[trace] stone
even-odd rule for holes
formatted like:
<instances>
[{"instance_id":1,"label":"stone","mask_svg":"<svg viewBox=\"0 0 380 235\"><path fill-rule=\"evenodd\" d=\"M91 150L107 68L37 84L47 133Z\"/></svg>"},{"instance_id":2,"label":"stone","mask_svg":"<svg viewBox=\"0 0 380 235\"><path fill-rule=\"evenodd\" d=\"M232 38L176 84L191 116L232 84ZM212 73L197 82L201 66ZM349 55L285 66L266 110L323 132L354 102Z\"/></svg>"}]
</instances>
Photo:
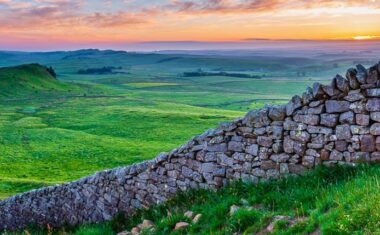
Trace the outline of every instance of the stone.
<instances>
[{"instance_id":1,"label":"stone","mask_svg":"<svg viewBox=\"0 0 380 235\"><path fill-rule=\"evenodd\" d=\"M371 120L372 120L376 122L380 122L380 112L371 112L370 115Z\"/></svg>"},{"instance_id":2,"label":"stone","mask_svg":"<svg viewBox=\"0 0 380 235\"><path fill-rule=\"evenodd\" d=\"M370 132L370 130L368 126L361 126L355 125L351 125L350 130L351 128L351 133L354 135L360 135L369 134Z\"/></svg>"},{"instance_id":3,"label":"stone","mask_svg":"<svg viewBox=\"0 0 380 235\"><path fill-rule=\"evenodd\" d=\"M380 99L378 98L370 98L372 99L368 99L366 106L366 110L370 112L376 112L380 111Z\"/></svg>"},{"instance_id":4,"label":"stone","mask_svg":"<svg viewBox=\"0 0 380 235\"><path fill-rule=\"evenodd\" d=\"M254 127L258 128L266 126L270 124L270 120L268 116L268 110L266 109L263 109L259 110L253 110L247 113L245 117L243 119L242 123L248 125L248 127Z\"/></svg>"},{"instance_id":5,"label":"stone","mask_svg":"<svg viewBox=\"0 0 380 235\"><path fill-rule=\"evenodd\" d=\"M270 137L260 136L259 136L257 140L258 144L258 145L266 147L270 147L272 145L273 141Z\"/></svg>"},{"instance_id":6,"label":"stone","mask_svg":"<svg viewBox=\"0 0 380 235\"><path fill-rule=\"evenodd\" d=\"M237 213L240 208L240 207L236 205L232 205L231 207L230 205L229 214L231 216L232 216Z\"/></svg>"},{"instance_id":7,"label":"stone","mask_svg":"<svg viewBox=\"0 0 380 235\"><path fill-rule=\"evenodd\" d=\"M294 142L296 141L292 140L289 136L286 136L284 139L283 147L285 152L288 153L294 153Z\"/></svg>"},{"instance_id":8,"label":"stone","mask_svg":"<svg viewBox=\"0 0 380 235\"><path fill-rule=\"evenodd\" d=\"M375 142L376 146L376 150L379 151L380 151L380 136L377 136Z\"/></svg>"},{"instance_id":9,"label":"stone","mask_svg":"<svg viewBox=\"0 0 380 235\"><path fill-rule=\"evenodd\" d=\"M207 151L212 152L226 152L227 150L227 145L224 143L221 144L207 145Z\"/></svg>"},{"instance_id":10,"label":"stone","mask_svg":"<svg viewBox=\"0 0 380 235\"><path fill-rule=\"evenodd\" d=\"M321 114L321 117L320 124L324 126L331 127L335 127L337 124L339 115L337 114L329 114L323 113L325 114Z\"/></svg>"},{"instance_id":11,"label":"stone","mask_svg":"<svg viewBox=\"0 0 380 235\"><path fill-rule=\"evenodd\" d=\"M343 152L347 150L347 142L343 140L339 140L335 142L335 149L341 152Z\"/></svg>"},{"instance_id":12,"label":"stone","mask_svg":"<svg viewBox=\"0 0 380 235\"><path fill-rule=\"evenodd\" d=\"M355 122L355 116L354 112L350 111L346 112L345 112L341 114L340 113L339 122L342 124L354 124Z\"/></svg>"},{"instance_id":13,"label":"stone","mask_svg":"<svg viewBox=\"0 0 380 235\"><path fill-rule=\"evenodd\" d=\"M293 140L298 141L304 143L308 142L310 139L310 134L306 131L290 131L290 136Z\"/></svg>"},{"instance_id":14,"label":"stone","mask_svg":"<svg viewBox=\"0 0 380 235\"><path fill-rule=\"evenodd\" d=\"M329 159L330 153L328 150L324 149L322 149L320 153L320 156L321 160L325 161Z\"/></svg>"},{"instance_id":15,"label":"stone","mask_svg":"<svg viewBox=\"0 0 380 235\"><path fill-rule=\"evenodd\" d=\"M335 79L336 87L341 91L345 93L347 93L350 89L349 82L344 78L340 75L336 75Z\"/></svg>"},{"instance_id":16,"label":"stone","mask_svg":"<svg viewBox=\"0 0 380 235\"><path fill-rule=\"evenodd\" d=\"M340 113L345 112L350 110L350 103L347 101L328 100L327 100L325 104L326 106L326 112L329 113Z\"/></svg>"},{"instance_id":17,"label":"stone","mask_svg":"<svg viewBox=\"0 0 380 235\"><path fill-rule=\"evenodd\" d=\"M243 144L244 143L234 141L230 141L228 144L228 150L231 151L238 152L242 152L244 147Z\"/></svg>"},{"instance_id":18,"label":"stone","mask_svg":"<svg viewBox=\"0 0 380 235\"><path fill-rule=\"evenodd\" d=\"M317 82L313 84L313 94L314 98L318 99L323 98L323 97L325 93L322 88L323 85Z\"/></svg>"},{"instance_id":19,"label":"stone","mask_svg":"<svg viewBox=\"0 0 380 235\"><path fill-rule=\"evenodd\" d=\"M379 77L378 66L373 66L369 68L366 80L367 85L368 84L374 84L378 81Z\"/></svg>"},{"instance_id":20,"label":"stone","mask_svg":"<svg viewBox=\"0 0 380 235\"><path fill-rule=\"evenodd\" d=\"M342 161L343 159L343 153L338 151L334 149L330 154L329 159L332 161Z\"/></svg>"},{"instance_id":21,"label":"stone","mask_svg":"<svg viewBox=\"0 0 380 235\"><path fill-rule=\"evenodd\" d=\"M216 165L213 163L203 163L201 166L201 171L204 173L209 173L213 172L216 168Z\"/></svg>"},{"instance_id":22,"label":"stone","mask_svg":"<svg viewBox=\"0 0 380 235\"><path fill-rule=\"evenodd\" d=\"M272 154L270 158L273 161L277 163L284 163L290 158L288 154L283 153L281 154Z\"/></svg>"},{"instance_id":23,"label":"stone","mask_svg":"<svg viewBox=\"0 0 380 235\"><path fill-rule=\"evenodd\" d=\"M306 93L305 91L302 95L302 101L303 105L309 104L313 99L313 92L312 88L308 87L307 86Z\"/></svg>"},{"instance_id":24,"label":"stone","mask_svg":"<svg viewBox=\"0 0 380 235\"><path fill-rule=\"evenodd\" d=\"M245 152L254 156L257 156L258 154L259 146L257 144L254 144L247 146Z\"/></svg>"},{"instance_id":25,"label":"stone","mask_svg":"<svg viewBox=\"0 0 380 235\"><path fill-rule=\"evenodd\" d=\"M280 174L288 174L289 172L288 164L286 163L281 163L280 166Z\"/></svg>"},{"instance_id":26,"label":"stone","mask_svg":"<svg viewBox=\"0 0 380 235\"><path fill-rule=\"evenodd\" d=\"M199 214L195 215L192 221L193 224L197 224L200 220L202 218L202 214Z\"/></svg>"},{"instance_id":27,"label":"stone","mask_svg":"<svg viewBox=\"0 0 380 235\"><path fill-rule=\"evenodd\" d=\"M356 163L362 163L369 162L370 160L370 154L367 152L357 152L353 154L353 158L352 161Z\"/></svg>"},{"instance_id":28,"label":"stone","mask_svg":"<svg viewBox=\"0 0 380 235\"><path fill-rule=\"evenodd\" d=\"M357 73L356 69L352 68L350 69L348 69L346 75L347 81L348 79L349 84L352 89L358 89L360 87L360 83L358 81L356 75L357 77Z\"/></svg>"},{"instance_id":29,"label":"stone","mask_svg":"<svg viewBox=\"0 0 380 235\"><path fill-rule=\"evenodd\" d=\"M274 153L279 153L283 152L283 146L282 142L277 142L273 144L272 147Z\"/></svg>"},{"instance_id":30,"label":"stone","mask_svg":"<svg viewBox=\"0 0 380 235\"><path fill-rule=\"evenodd\" d=\"M316 107L311 107L307 109L305 113L308 114L320 114L324 112L325 108L324 104L322 104Z\"/></svg>"},{"instance_id":31,"label":"stone","mask_svg":"<svg viewBox=\"0 0 380 235\"><path fill-rule=\"evenodd\" d=\"M366 108L366 104L364 100L360 100L362 101L357 101L353 103L350 104L350 109L355 113L360 113L362 114L367 112Z\"/></svg>"},{"instance_id":32,"label":"stone","mask_svg":"<svg viewBox=\"0 0 380 235\"><path fill-rule=\"evenodd\" d=\"M307 114L309 115L294 115L293 117L294 121L299 122L310 125L318 125L319 123L319 115L313 115Z\"/></svg>"},{"instance_id":33,"label":"stone","mask_svg":"<svg viewBox=\"0 0 380 235\"><path fill-rule=\"evenodd\" d=\"M261 169L266 170L276 168L276 165L278 165L274 162L270 160L265 160L267 161L263 161L260 167Z\"/></svg>"},{"instance_id":34,"label":"stone","mask_svg":"<svg viewBox=\"0 0 380 235\"><path fill-rule=\"evenodd\" d=\"M180 222L176 223L174 230L175 231L186 229L189 227L189 223L185 222Z\"/></svg>"},{"instance_id":35,"label":"stone","mask_svg":"<svg viewBox=\"0 0 380 235\"><path fill-rule=\"evenodd\" d=\"M356 124L362 126L368 126L370 122L370 115L362 114L356 114L355 118L356 120ZM380 119L380 114L379 117Z\"/></svg>"},{"instance_id":36,"label":"stone","mask_svg":"<svg viewBox=\"0 0 380 235\"><path fill-rule=\"evenodd\" d=\"M289 173L300 175L304 174L306 170L306 169L303 165L295 164L288 164Z\"/></svg>"},{"instance_id":37,"label":"stone","mask_svg":"<svg viewBox=\"0 0 380 235\"><path fill-rule=\"evenodd\" d=\"M351 102L353 102L361 100L365 98L363 94L361 94L360 90L351 90L353 91L349 91L347 96L344 97L345 100Z\"/></svg>"},{"instance_id":38,"label":"stone","mask_svg":"<svg viewBox=\"0 0 380 235\"><path fill-rule=\"evenodd\" d=\"M132 228L131 232L133 235L137 235L140 234L141 230L139 227L136 227Z\"/></svg>"},{"instance_id":39,"label":"stone","mask_svg":"<svg viewBox=\"0 0 380 235\"><path fill-rule=\"evenodd\" d=\"M367 71L365 67L363 65L359 64L356 66L356 70L357 72L356 77L359 83L361 84L365 84L366 82L367 75Z\"/></svg>"},{"instance_id":40,"label":"stone","mask_svg":"<svg viewBox=\"0 0 380 235\"><path fill-rule=\"evenodd\" d=\"M330 85L322 85L322 88L325 93L329 96L332 97L336 96L340 94L340 91L336 89L334 85L332 84Z\"/></svg>"},{"instance_id":41,"label":"stone","mask_svg":"<svg viewBox=\"0 0 380 235\"><path fill-rule=\"evenodd\" d=\"M360 150L363 152L372 152L376 151L376 148L375 137L371 135L362 135L360 141L360 146L361 146Z\"/></svg>"},{"instance_id":42,"label":"stone","mask_svg":"<svg viewBox=\"0 0 380 235\"><path fill-rule=\"evenodd\" d=\"M371 89L366 89L366 96L369 97L379 97L380 95L380 88L373 88Z\"/></svg>"},{"instance_id":43,"label":"stone","mask_svg":"<svg viewBox=\"0 0 380 235\"><path fill-rule=\"evenodd\" d=\"M308 168L310 168L314 167L315 159L313 156L304 156L302 160L302 165Z\"/></svg>"},{"instance_id":44,"label":"stone","mask_svg":"<svg viewBox=\"0 0 380 235\"><path fill-rule=\"evenodd\" d=\"M373 123L375 124L371 125L370 130L370 134L373 135L380 135L380 123Z\"/></svg>"},{"instance_id":45,"label":"stone","mask_svg":"<svg viewBox=\"0 0 380 235\"><path fill-rule=\"evenodd\" d=\"M269 113L268 114L269 118L273 121L283 121L285 119L286 113L286 106L282 106L284 105L280 106L274 106L269 109Z\"/></svg>"},{"instance_id":46,"label":"stone","mask_svg":"<svg viewBox=\"0 0 380 235\"><path fill-rule=\"evenodd\" d=\"M144 219L142 223L139 227L139 228L143 230L150 229L154 227L154 223L150 220L148 220Z\"/></svg>"},{"instance_id":47,"label":"stone","mask_svg":"<svg viewBox=\"0 0 380 235\"><path fill-rule=\"evenodd\" d=\"M184 216L190 219L193 219L194 213L191 211L186 211L184 214Z\"/></svg>"},{"instance_id":48,"label":"stone","mask_svg":"<svg viewBox=\"0 0 380 235\"><path fill-rule=\"evenodd\" d=\"M286 106L286 115L289 116L293 114L293 112L302 106L302 101L301 96L300 98L297 94L296 96L293 96L292 98Z\"/></svg>"},{"instance_id":49,"label":"stone","mask_svg":"<svg viewBox=\"0 0 380 235\"><path fill-rule=\"evenodd\" d=\"M351 136L351 134L350 125L346 124L342 125L338 125L336 128L336 135L338 140L350 140Z\"/></svg>"}]
</instances>

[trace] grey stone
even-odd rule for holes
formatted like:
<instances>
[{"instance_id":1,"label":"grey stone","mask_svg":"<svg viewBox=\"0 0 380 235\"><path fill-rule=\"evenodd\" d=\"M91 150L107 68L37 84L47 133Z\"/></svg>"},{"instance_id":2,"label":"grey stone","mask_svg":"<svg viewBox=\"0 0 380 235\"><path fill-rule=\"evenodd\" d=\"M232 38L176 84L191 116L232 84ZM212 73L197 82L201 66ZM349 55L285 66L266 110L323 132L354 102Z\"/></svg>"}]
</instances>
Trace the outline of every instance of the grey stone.
<instances>
[{"instance_id":1,"label":"grey stone","mask_svg":"<svg viewBox=\"0 0 380 235\"><path fill-rule=\"evenodd\" d=\"M343 153L338 151L334 149L330 154L329 159L332 161L342 161L343 159Z\"/></svg>"},{"instance_id":2,"label":"grey stone","mask_svg":"<svg viewBox=\"0 0 380 235\"><path fill-rule=\"evenodd\" d=\"M380 99L378 98L370 98L372 99L368 99L366 106L367 111L371 112L375 112L380 111Z\"/></svg>"},{"instance_id":3,"label":"grey stone","mask_svg":"<svg viewBox=\"0 0 380 235\"><path fill-rule=\"evenodd\" d=\"M286 106L274 106L270 108L269 111L268 115L271 120L274 121L283 121L285 119L286 113Z\"/></svg>"},{"instance_id":4,"label":"grey stone","mask_svg":"<svg viewBox=\"0 0 380 235\"><path fill-rule=\"evenodd\" d=\"M320 123L321 125L329 127L335 127L337 124L339 115L337 114L328 114L324 113L323 115L322 113L320 119L321 117Z\"/></svg>"},{"instance_id":5,"label":"grey stone","mask_svg":"<svg viewBox=\"0 0 380 235\"><path fill-rule=\"evenodd\" d=\"M356 120L356 124L359 125L364 126L368 126L370 122L370 117L369 115L361 114L356 114L355 118Z\"/></svg>"},{"instance_id":6,"label":"grey stone","mask_svg":"<svg viewBox=\"0 0 380 235\"><path fill-rule=\"evenodd\" d=\"M360 64L359 63L356 67L357 72L356 77L359 83L361 84L365 84L366 82L367 75L367 71L365 67Z\"/></svg>"},{"instance_id":7,"label":"grey stone","mask_svg":"<svg viewBox=\"0 0 380 235\"><path fill-rule=\"evenodd\" d=\"M355 114L351 111L347 111L349 112L345 112L341 114L340 113L339 122L342 124L354 124L355 122Z\"/></svg>"},{"instance_id":8,"label":"grey stone","mask_svg":"<svg viewBox=\"0 0 380 235\"><path fill-rule=\"evenodd\" d=\"M352 68L348 70L346 74L346 77L348 81L351 88L353 89L357 89L361 86L360 85L358 81L356 75L357 77L357 73L356 69Z\"/></svg>"},{"instance_id":9,"label":"grey stone","mask_svg":"<svg viewBox=\"0 0 380 235\"><path fill-rule=\"evenodd\" d=\"M365 98L363 94L361 94L360 90L351 90L353 91L349 91L347 96L344 97L345 100L351 102L353 102L361 100Z\"/></svg>"},{"instance_id":10,"label":"grey stone","mask_svg":"<svg viewBox=\"0 0 380 235\"><path fill-rule=\"evenodd\" d=\"M302 160L302 165L308 168L310 168L314 167L315 162L315 158L312 156L304 156Z\"/></svg>"},{"instance_id":11,"label":"grey stone","mask_svg":"<svg viewBox=\"0 0 380 235\"><path fill-rule=\"evenodd\" d=\"M326 104L326 112L329 113L340 113L345 112L350 110L350 103L347 101L328 100L327 100L325 106Z\"/></svg>"},{"instance_id":12,"label":"grey stone","mask_svg":"<svg viewBox=\"0 0 380 235\"><path fill-rule=\"evenodd\" d=\"M290 136L293 140L298 141L304 143L308 142L310 139L310 134L306 131L290 131Z\"/></svg>"},{"instance_id":13,"label":"grey stone","mask_svg":"<svg viewBox=\"0 0 380 235\"><path fill-rule=\"evenodd\" d=\"M380 123L373 123L375 124L371 125L370 130L370 134L373 135L380 135Z\"/></svg>"},{"instance_id":14,"label":"grey stone","mask_svg":"<svg viewBox=\"0 0 380 235\"><path fill-rule=\"evenodd\" d=\"M310 115L312 114L304 115L298 115L298 114L293 116L294 121L299 122L310 125L318 125L319 123L319 115Z\"/></svg>"},{"instance_id":15,"label":"grey stone","mask_svg":"<svg viewBox=\"0 0 380 235\"><path fill-rule=\"evenodd\" d=\"M272 145L273 141L270 137L260 136L259 136L257 140L257 141L260 146L269 147Z\"/></svg>"},{"instance_id":16,"label":"grey stone","mask_svg":"<svg viewBox=\"0 0 380 235\"><path fill-rule=\"evenodd\" d=\"M243 143L234 141L230 141L228 144L228 150L231 151L238 152L242 152L244 147Z\"/></svg>"},{"instance_id":17,"label":"grey stone","mask_svg":"<svg viewBox=\"0 0 380 235\"><path fill-rule=\"evenodd\" d=\"M302 106L302 101L301 97L300 97L296 95L297 96L293 96L292 98L286 106L286 115L290 116L291 114L292 116L293 112Z\"/></svg>"},{"instance_id":18,"label":"grey stone","mask_svg":"<svg viewBox=\"0 0 380 235\"><path fill-rule=\"evenodd\" d=\"M323 85L319 84L321 83L314 83L313 86L313 94L314 98L318 99L323 98L323 97L325 93L322 88Z\"/></svg>"},{"instance_id":19,"label":"grey stone","mask_svg":"<svg viewBox=\"0 0 380 235\"><path fill-rule=\"evenodd\" d=\"M336 85L337 88L341 91L345 93L347 93L349 90L350 89L349 82L344 78L340 75L336 75L335 79Z\"/></svg>"},{"instance_id":20,"label":"grey stone","mask_svg":"<svg viewBox=\"0 0 380 235\"><path fill-rule=\"evenodd\" d=\"M249 146L247 146L247 147L245 151L247 152L245 153L248 153L254 156L257 156L258 154L259 146L257 144L253 144Z\"/></svg>"},{"instance_id":21,"label":"grey stone","mask_svg":"<svg viewBox=\"0 0 380 235\"><path fill-rule=\"evenodd\" d=\"M336 135L338 140L350 140L351 136L351 134L350 125L346 124L342 125L338 125L336 128Z\"/></svg>"},{"instance_id":22,"label":"grey stone","mask_svg":"<svg viewBox=\"0 0 380 235\"><path fill-rule=\"evenodd\" d=\"M372 152L376 151L375 137L371 135L362 135L360 141L360 146L361 146L360 150L363 152Z\"/></svg>"},{"instance_id":23,"label":"grey stone","mask_svg":"<svg viewBox=\"0 0 380 235\"><path fill-rule=\"evenodd\" d=\"M290 158L288 154L283 153L281 154L274 154L269 158L273 161L277 163L284 163Z\"/></svg>"},{"instance_id":24,"label":"grey stone","mask_svg":"<svg viewBox=\"0 0 380 235\"><path fill-rule=\"evenodd\" d=\"M371 112L370 115L370 117L373 121L380 122L380 112Z\"/></svg>"}]
</instances>

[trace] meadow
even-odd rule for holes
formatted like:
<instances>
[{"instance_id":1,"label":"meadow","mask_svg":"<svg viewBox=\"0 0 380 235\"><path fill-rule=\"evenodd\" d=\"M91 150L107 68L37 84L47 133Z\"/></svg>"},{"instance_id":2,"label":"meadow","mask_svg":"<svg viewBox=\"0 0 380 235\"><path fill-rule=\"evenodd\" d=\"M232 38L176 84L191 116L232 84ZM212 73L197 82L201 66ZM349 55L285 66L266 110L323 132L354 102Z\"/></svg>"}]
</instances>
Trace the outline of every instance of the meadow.
<instances>
[{"instance_id":1,"label":"meadow","mask_svg":"<svg viewBox=\"0 0 380 235\"><path fill-rule=\"evenodd\" d=\"M25 53L0 52L0 67L29 63L38 63L53 67L57 75L57 79L52 78L39 68L28 66L0 70L0 171L0 198L5 198L15 194L36 188L75 180L100 170L126 165L152 158L161 152L169 151L190 138L216 126L221 122L242 116L249 110L262 107L268 104L280 104L286 102L293 94L302 94L306 87L316 81L325 82L331 78L323 77L327 70L332 74L341 70L354 62L343 58L337 62L337 66L331 67L329 61L313 58L248 57L231 57L227 56L144 54L111 51L84 50L72 52ZM209 71L226 71L236 73L244 73L261 77L260 79L223 76L183 77L181 73L200 70ZM78 74L79 69L100 68L107 66L121 67L122 73L94 75ZM303 76L298 75L303 70Z\"/></svg>"}]
</instances>

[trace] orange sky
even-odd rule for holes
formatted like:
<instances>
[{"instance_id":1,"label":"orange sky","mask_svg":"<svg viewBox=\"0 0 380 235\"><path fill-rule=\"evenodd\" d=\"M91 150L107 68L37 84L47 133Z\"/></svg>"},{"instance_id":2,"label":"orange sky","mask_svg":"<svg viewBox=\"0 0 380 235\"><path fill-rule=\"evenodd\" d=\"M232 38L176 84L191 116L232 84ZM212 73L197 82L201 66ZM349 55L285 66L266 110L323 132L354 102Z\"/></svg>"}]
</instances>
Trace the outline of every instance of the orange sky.
<instances>
[{"instance_id":1,"label":"orange sky","mask_svg":"<svg viewBox=\"0 0 380 235\"><path fill-rule=\"evenodd\" d=\"M304 39L323 40L346 39L377 39L380 34L380 0L291 0L287 1L273 0L153 0L146 1L136 0L0 0L0 49L34 48L33 47L43 48L45 44L60 46L75 45L87 47L95 46L100 43L111 45L126 42L159 41L237 41L249 39Z\"/></svg>"}]
</instances>

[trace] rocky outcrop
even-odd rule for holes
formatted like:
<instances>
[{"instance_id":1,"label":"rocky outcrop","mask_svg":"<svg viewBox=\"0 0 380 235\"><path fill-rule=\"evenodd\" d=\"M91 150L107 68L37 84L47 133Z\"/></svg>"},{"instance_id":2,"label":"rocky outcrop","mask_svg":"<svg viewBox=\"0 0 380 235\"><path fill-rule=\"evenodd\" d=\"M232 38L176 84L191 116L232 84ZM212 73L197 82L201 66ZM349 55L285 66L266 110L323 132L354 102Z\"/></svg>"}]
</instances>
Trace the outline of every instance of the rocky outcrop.
<instances>
[{"instance_id":1,"label":"rocky outcrop","mask_svg":"<svg viewBox=\"0 0 380 235\"><path fill-rule=\"evenodd\" d=\"M0 230L22 229L29 224L60 226L67 224L91 223L109 220L120 211L129 215L137 209L163 202L179 191L183 191L193 188L218 189L232 180L242 180L256 183L263 180L274 179L288 175L299 175L318 165L354 164L362 162L380 162L380 63L368 69L361 66L347 71L346 79L339 75L335 77L329 85L315 84L300 96L294 96L287 105L270 107L251 111L245 117L223 124L196 137L168 154L163 153L153 160L130 166L100 172L75 182L53 187L44 188L21 194L0 202Z\"/></svg>"}]
</instances>

